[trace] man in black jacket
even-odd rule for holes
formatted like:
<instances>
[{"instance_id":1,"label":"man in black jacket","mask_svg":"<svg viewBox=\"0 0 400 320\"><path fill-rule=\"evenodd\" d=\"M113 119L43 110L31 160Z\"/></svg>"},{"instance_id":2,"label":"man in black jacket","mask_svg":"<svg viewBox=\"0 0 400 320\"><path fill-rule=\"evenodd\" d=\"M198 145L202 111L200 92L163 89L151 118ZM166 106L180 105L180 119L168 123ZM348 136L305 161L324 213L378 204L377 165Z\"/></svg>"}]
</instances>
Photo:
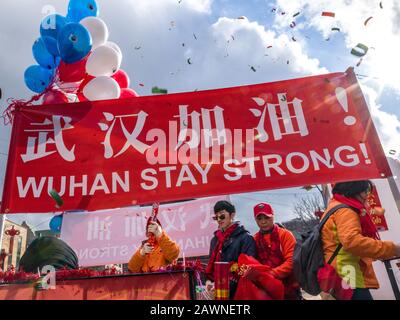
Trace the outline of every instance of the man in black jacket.
<instances>
[{"instance_id":1,"label":"man in black jacket","mask_svg":"<svg viewBox=\"0 0 400 320\"><path fill-rule=\"evenodd\" d=\"M254 239L246 229L238 222L234 222L235 212L235 208L229 201L218 201L214 207L214 215L213 219L217 221L218 225L218 230L215 232L210 245L210 250L209 261L206 272L208 278L214 281L214 262L237 262L240 254L243 253L249 256L256 257L256 245ZM237 283L234 279L231 279L230 284L229 298L232 300L236 291Z\"/></svg>"}]
</instances>

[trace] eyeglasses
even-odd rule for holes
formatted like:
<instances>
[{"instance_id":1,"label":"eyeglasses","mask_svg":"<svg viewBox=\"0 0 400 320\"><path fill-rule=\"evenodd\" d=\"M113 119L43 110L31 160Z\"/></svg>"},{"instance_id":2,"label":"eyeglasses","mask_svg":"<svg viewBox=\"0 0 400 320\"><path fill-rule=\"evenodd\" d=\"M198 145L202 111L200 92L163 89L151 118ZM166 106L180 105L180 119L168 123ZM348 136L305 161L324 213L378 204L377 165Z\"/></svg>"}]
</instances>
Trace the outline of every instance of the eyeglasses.
<instances>
[{"instance_id":1,"label":"eyeglasses","mask_svg":"<svg viewBox=\"0 0 400 320\"><path fill-rule=\"evenodd\" d=\"M220 214L222 215L216 215L212 217L214 221L215 219L215 221L219 220L223 221L226 217L226 215L224 214Z\"/></svg>"}]
</instances>

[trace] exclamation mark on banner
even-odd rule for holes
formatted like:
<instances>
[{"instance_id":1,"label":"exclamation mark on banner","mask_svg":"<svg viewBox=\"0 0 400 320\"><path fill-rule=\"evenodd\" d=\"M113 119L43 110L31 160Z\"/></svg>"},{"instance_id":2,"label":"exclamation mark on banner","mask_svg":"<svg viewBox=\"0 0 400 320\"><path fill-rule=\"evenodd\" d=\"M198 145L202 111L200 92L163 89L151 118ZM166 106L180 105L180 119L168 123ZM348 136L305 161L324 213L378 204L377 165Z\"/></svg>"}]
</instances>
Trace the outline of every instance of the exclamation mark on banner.
<instances>
[{"instance_id":1,"label":"exclamation mark on banner","mask_svg":"<svg viewBox=\"0 0 400 320\"><path fill-rule=\"evenodd\" d=\"M364 143L360 143L360 148L362 153L366 160L365 161L366 164L371 164L371 160L369 158L368 154L367 149Z\"/></svg>"},{"instance_id":2,"label":"exclamation mark on banner","mask_svg":"<svg viewBox=\"0 0 400 320\"><path fill-rule=\"evenodd\" d=\"M346 91L345 89L341 87L337 87L335 91L335 92L337 99L344 110L347 114L349 108L348 107L348 101ZM352 116L346 116L344 120L344 123L349 126L354 125L356 122L356 118Z\"/></svg>"}]
</instances>

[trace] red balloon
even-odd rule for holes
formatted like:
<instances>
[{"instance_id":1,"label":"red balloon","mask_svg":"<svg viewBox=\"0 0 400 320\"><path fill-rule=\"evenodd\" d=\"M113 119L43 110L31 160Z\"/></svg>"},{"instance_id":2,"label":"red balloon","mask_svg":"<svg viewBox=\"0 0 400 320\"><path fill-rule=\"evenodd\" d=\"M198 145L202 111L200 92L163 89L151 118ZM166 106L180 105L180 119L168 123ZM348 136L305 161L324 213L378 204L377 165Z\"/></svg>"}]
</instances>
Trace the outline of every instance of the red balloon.
<instances>
[{"instance_id":1,"label":"red balloon","mask_svg":"<svg viewBox=\"0 0 400 320\"><path fill-rule=\"evenodd\" d=\"M83 59L75 63L69 64L67 64L63 61L61 61L59 66L58 69L59 73L59 77L62 82L76 82L80 81L85 77L86 73L86 64L88 57L88 56Z\"/></svg>"},{"instance_id":2,"label":"red balloon","mask_svg":"<svg viewBox=\"0 0 400 320\"><path fill-rule=\"evenodd\" d=\"M130 80L128 74L124 71L120 69L111 77L113 78L117 81L121 89L128 88L130 84Z\"/></svg>"},{"instance_id":3,"label":"red balloon","mask_svg":"<svg viewBox=\"0 0 400 320\"><path fill-rule=\"evenodd\" d=\"M123 88L125 89L121 89L120 99L130 98L134 97L138 97L139 96L133 89L127 88Z\"/></svg>"},{"instance_id":4,"label":"red balloon","mask_svg":"<svg viewBox=\"0 0 400 320\"><path fill-rule=\"evenodd\" d=\"M48 92L43 96L43 105L56 104L70 103L66 95L62 92L58 90L52 90Z\"/></svg>"}]
</instances>

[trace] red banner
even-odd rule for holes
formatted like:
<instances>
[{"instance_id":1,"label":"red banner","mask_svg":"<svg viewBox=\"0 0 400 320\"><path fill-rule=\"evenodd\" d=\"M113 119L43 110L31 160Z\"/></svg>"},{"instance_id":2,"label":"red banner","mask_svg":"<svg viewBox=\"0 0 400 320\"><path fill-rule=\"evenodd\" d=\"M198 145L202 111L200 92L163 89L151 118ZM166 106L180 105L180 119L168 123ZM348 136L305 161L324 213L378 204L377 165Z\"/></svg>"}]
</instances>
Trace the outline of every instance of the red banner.
<instances>
[{"instance_id":1,"label":"red banner","mask_svg":"<svg viewBox=\"0 0 400 320\"><path fill-rule=\"evenodd\" d=\"M382 232L388 230L388 227L386 219L384 213L385 215L385 210L382 206L376 187L374 187L371 194L368 196L367 201L371 211L371 216L374 223L378 231Z\"/></svg>"},{"instance_id":2,"label":"red banner","mask_svg":"<svg viewBox=\"0 0 400 320\"><path fill-rule=\"evenodd\" d=\"M47 212L56 210L55 203L47 193L55 188L64 201L63 210L79 209L90 210L218 195L360 179L387 177L390 171L365 101L352 69L344 72L262 84L207 91L143 97L129 99L46 106L34 106L21 109L15 115L1 212Z\"/></svg>"},{"instance_id":3,"label":"red banner","mask_svg":"<svg viewBox=\"0 0 400 320\"><path fill-rule=\"evenodd\" d=\"M56 289L42 290L38 291L34 288L34 284L0 285L0 300L190 300L190 282L192 278L188 273L180 272L176 273L147 274L141 275L107 277L88 279L57 281L56 285Z\"/></svg>"}]
</instances>

